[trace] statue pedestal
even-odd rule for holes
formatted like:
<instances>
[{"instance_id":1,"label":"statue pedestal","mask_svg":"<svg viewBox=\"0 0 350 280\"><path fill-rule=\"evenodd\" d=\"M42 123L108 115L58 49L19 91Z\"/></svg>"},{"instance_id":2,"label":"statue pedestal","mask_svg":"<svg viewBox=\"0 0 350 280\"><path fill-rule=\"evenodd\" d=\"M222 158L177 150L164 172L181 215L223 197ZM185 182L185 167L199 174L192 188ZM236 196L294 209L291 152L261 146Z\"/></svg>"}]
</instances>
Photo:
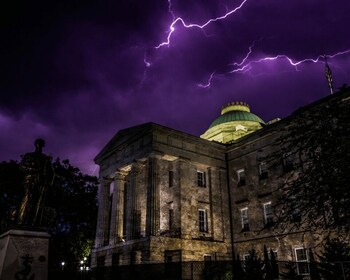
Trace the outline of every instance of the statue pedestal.
<instances>
[{"instance_id":1,"label":"statue pedestal","mask_svg":"<svg viewBox=\"0 0 350 280\"><path fill-rule=\"evenodd\" d=\"M12 229L0 235L0 280L7 280L11 279L18 280L25 279L32 280L47 280L48 276L48 259L49 239L50 235L46 232L41 231L22 229Z\"/></svg>"}]
</instances>

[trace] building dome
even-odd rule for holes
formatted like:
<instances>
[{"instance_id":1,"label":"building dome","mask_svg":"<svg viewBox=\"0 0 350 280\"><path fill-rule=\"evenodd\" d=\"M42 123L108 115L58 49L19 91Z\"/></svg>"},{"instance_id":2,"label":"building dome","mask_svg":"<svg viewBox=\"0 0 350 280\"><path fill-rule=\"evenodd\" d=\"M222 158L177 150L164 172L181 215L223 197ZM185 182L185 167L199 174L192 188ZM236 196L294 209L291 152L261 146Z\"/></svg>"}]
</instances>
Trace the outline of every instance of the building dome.
<instances>
[{"instance_id":1,"label":"building dome","mask_svg":"<svg viewBox=\"0 0 350 280\"><path fill-rule=\"evenodd\" d=\"M250 108L248 104L244 102L232 102L222 107L221 115L212 122L208 129L201 137L208 140L221 142L226 143L235 140L261 128L265 123L261 118L254 114L250 112Z\"/></svg>"}]
</instances>

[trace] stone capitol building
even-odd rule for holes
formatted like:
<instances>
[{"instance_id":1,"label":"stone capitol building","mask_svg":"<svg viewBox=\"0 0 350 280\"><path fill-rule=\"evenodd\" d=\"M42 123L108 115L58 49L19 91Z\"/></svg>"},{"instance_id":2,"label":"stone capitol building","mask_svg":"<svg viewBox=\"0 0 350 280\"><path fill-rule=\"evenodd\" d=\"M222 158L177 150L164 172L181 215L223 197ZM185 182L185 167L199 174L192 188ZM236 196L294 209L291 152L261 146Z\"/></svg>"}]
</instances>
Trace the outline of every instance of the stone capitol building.
<instances>
[{"instance_id":1,"label":"stone capitol building","mask_svg":"<svg viewBox=\"0 0 350 280\"><path fill-rule=\"evenodd\" d=\"M96 157L95 161L100 167L100 183L98 199L99 207L95 246L92 252L92 266L113 266L139 264L215 260L229 260L238 254L243 261L252 247L261 254L264 245L275 253L278 260L289 261L308 261L307 249L315 245L313 233L295 230L285 234L278 233L269 226L274 220L273 206L276 199L274 190L293 164L292 159L284 158L279 166L272 167L263 159L276 148L275 144L282 128L292 124L296 114L302 111L311 111L317 107L323 106L331 99L337 99L341 102L349 102L350 90L343 90L300 109L287 118L265 122L251 111L249 105L243 102L232 102L222 108L221 115L214 120L206 131L199 137L153 123L147 123L121 130L112 138Z\"/></svg>"}]
</instances>

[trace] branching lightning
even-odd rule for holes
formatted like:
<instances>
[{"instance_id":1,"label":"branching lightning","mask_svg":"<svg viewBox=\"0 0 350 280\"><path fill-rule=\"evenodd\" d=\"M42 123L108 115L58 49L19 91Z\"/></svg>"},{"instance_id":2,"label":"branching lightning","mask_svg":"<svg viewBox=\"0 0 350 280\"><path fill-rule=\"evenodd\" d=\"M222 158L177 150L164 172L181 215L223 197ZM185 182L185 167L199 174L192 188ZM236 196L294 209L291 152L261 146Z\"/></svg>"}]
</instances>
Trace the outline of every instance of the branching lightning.
<instances>
[{"instance_id":1,"label":"branching lightning","mask_svg":"<svg viewBox=\"0 0 350 280\"><path fill-rule=\"evenodd\" d=\"M206 88L210 87L211 83L212 80L215 74L215 72L212 72L210 76L207 83L206 84L202 84L200 83L196 85L201 88Z\"/></svg>"},{"instance_id":2,"label":"branching lightning","mask_svg":"<svg viewBox=\"0 0 350 280\"><path fill-rule=\"evenodd\" d=\"M268 63L275 61L284 61L294 68L295 71L299 71L298 66L305 63L319 63L324 61L324 54L318 56L313 58L306 58L298 60L292 58L286 54L279 54L272 56L267 56L259 58L260 55L254 57L258 58L251 58L254 54L253 49L258 41L263 40L261 39L255 41L249 46L248 51L241 61L229 64L232 70L223 72L216 70L211 73L207 81L207 82L196 84L200 88L209 88L213 79L219 75L242 73L242 74L249 73L259 64ZM232 9L227 9L225 14L217 17L208 19L203 23L186 23L184 19L181 17L176 16L174 11L172 8L172 0L168 0L168 12L172 17L172 21L168 28L168 34L165 40L152 49L159 49L165 46L170 47L172 37L176 29L179 25L187 29L194 28L201 29L204 33L204 29L210 24L227 18L241 9L249 0L244 0L236 7ZM325 56L328 58L333 58L350 53L350 49ZM147 59L146 52L144 58L144 63L147 68L151 67L151 62Z\"/></svg>"},{"instance_id":3,"label":"branching lightning","mask_svg":"<svg viewBox=\"0 0 350 280\"><path fill-rule=\"evenodd\" d=\"M313 63L324 62L324 57L333 58L350 53L350 49L343 51L335 53L336 54L319 55L315 58L307 58L300 60L295 60L284 54L281 54L273 56L268 56L264 57L254 60L249 60L249 58L253 52L253 48L256 42L255 40L251 46L250 45L248 51L244 58L243 58L241 62L236 62L229 64L235 68L225 74L246 73L251 71L254 67L254 65L262 63L267 63L272 61L283 60L287 61L293 68L294 66L295 71L299 71L298 66L304 63ZM206 84L198 84L198 87L203 88L207 88L211 86L211 82L215 75L214 71L210 76Z\"/></svg>"},{"instance_id":4,"label":"branching lightning","mask_svg":"<svg viewBox=\"0 0 350 280\"><path fill-rule=\"evenodd\" d=\"M250 70L251 70L254 64L257 64L265 62L278 60L283 59L287 61L290 65L294 67L297 72L298 70L297 66L301 64L309 62L314 63L318 63L321 59L323 63L323 59L325 55L320 55L315 58L306 58L298 61L293 59L286 55L282 54L274 56L269 57L265 57L255 60L247 61L249 57L252 52L252 49L254 45L253 45L249 47L249 51L244 59L243 59L241 63L234 63L231 65L238 66L240 67L235 69L234 69L229 73L246 72ZM326 57L331 58L332 58L349 53L350 53L350 49L330 55L326 55Z\"/></svg>"},{"instance_id":5,"label":"branching lightning","mask_svg":"<svg viewBox=\"0 0 350 280\"><path fill-rule=\"evenodd\" d=\"M180 17L175 18L174 14L171 8L171 2L172 1L168 0L169 6L169 11L172 15L173 16L173 20L169 27L168 32L167 40L161 43L157 46L154 48L158 49L164 46L168 46L170 45L171 37L175 30L175 26L177 23L181 23L183 27L188 28L197 28L202 29L209 25L210 23L218 21L226 18L237 11L241 9L248 0L244 0L239 6L231 10L230 10L223 15L215 18L210 19L203 24L190 23L188 24Z\"/></svg>"}]
</instances>

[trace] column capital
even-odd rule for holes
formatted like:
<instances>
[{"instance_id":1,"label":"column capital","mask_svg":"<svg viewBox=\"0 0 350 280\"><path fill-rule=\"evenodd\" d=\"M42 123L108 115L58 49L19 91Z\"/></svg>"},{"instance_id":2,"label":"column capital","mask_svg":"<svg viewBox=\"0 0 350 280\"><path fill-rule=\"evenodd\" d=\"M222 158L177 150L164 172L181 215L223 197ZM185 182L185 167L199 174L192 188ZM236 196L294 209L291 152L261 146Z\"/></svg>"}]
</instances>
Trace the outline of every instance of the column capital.
<instances>
[{"instance_id":1,"label":"column capital","mask_svg":"<svg viewBox=\"0 0 350 280\"><path fill-rule=\"evenodd\" d=\"M154 159L161 159L163 157L164 153L161 153L153 152L149 154L147 159L149 160Z\"/></svg>"},{"instance_id":2,"label":"column capital","mask_svg":"<svg viewBox=\"0 0 350 280\"><path fill-rule=\"evenodd\" d=\"M112 180L114 179L107 177L100 177L98 180L100 184L109 184L114 181Z\"/></svg>"},{"instance_id":3,"label":"column capital","mask_svg":"<svg viewBox=\"0 0 350 280\"><path fill-rule=\"evenodd\" d=\"M121 170L118 169L115 173L115 175L113 179L115 180L113 181L118 180L125 180L125 178L128 174L128 172Z\"/></svg>"}]
</instances>

